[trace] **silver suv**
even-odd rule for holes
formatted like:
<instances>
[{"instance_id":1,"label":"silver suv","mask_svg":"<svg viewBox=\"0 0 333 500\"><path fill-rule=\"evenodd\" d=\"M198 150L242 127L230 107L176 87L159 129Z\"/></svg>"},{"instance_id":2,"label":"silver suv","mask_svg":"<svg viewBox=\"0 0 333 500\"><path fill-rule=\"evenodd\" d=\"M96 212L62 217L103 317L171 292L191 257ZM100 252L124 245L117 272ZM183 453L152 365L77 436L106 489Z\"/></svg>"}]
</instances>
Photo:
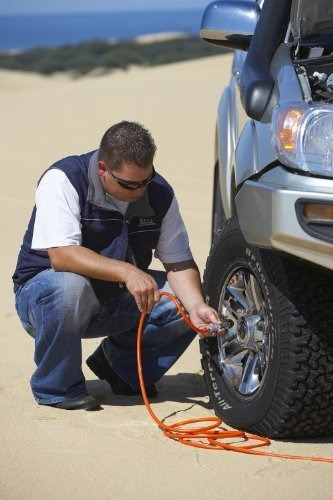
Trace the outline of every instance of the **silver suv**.
<instances>
[{"instance_id":1,"label":"silver suv","mask_svg":"<svg viewBox=\"0 0 333 500\"><path fill-rule=\"evenodd\" d=\"M202 363L213 409L229 425L275 438L294 437L315 437L333 432L333 92L333 13L332 0L221 0L209 4L204 13L200 33L202 39L209 43L235 49L230 82L223 91L218 111L214 173L214 195L212 219L212 246L204 276L204 289L208 303L229 319L232 326L223 338L201 340Z\"/></svg>"}]
</instances>

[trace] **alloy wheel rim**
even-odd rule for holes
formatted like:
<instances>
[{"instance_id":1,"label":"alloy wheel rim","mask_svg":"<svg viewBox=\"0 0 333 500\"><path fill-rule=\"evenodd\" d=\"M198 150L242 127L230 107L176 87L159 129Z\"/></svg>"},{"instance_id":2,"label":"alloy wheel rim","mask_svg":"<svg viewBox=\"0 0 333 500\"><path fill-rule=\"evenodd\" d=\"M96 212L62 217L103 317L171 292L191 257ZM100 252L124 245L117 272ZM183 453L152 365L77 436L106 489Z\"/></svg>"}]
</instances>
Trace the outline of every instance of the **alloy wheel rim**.
<instances>
[{"instance_id":1,"label":"alloy wheel rim","mask_svg":"<svg viewBox=\"0 0 333 500\"><path fill-rule=\"evenodd\" d=\"M243 266L233 269L228 275L221 291L218 312L226 318L232 320L233 325L224 336L218 337L217 341L219 354L218 356L220 368L226 380L231 387L239 396L246 397L252 396L258 392L262 386L267 372L270 348L269 325L267 310L267 300L258 280L250 268Z\"/></svg>"}]
</instances>

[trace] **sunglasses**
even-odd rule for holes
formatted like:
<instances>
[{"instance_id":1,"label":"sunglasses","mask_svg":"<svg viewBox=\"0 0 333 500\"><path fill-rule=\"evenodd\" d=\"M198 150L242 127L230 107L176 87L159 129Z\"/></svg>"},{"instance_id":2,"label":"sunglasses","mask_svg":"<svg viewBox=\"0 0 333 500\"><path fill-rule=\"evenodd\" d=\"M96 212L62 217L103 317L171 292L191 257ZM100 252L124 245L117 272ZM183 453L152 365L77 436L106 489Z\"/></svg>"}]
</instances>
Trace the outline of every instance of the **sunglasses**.
<instances>
[{"instance_id":1,"label":"sunglasses","mask_svg":"<svg viewBox=\"0 0 333 500\"><path fill-rule=\"evenodd\" d=\"M156 173L153 165L153 170L151 175L145 180L140 182L126 181L114 175L112 171L109 169L107 169L115 181L116 181L119 186L127 190L136 190L145 187L151 182L154 177Z\"/></svg>"}]
</instances>

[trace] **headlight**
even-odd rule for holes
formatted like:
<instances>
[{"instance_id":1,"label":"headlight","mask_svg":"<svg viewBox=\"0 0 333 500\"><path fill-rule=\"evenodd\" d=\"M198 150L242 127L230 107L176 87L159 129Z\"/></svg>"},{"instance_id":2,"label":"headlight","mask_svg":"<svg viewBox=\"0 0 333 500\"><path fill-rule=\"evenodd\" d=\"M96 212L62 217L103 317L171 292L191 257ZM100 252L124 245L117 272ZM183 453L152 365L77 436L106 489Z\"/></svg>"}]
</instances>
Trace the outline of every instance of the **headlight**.
<instances>
[{"instance_id":1,"label":"headlight","mask_svg":"<svg viewBox=\"0 0 333 500\"><path fill-rule=\"evenodd\" d=\"M282 162L289 166L316 174L328 176L333 176L333 162L332 158L333 148L333 107L329 105L315 104L307 105L303 103L289 103L289 106L278 106L273 114L272 133L273 142L279 158Z\"/></svg>"}]
</instances>

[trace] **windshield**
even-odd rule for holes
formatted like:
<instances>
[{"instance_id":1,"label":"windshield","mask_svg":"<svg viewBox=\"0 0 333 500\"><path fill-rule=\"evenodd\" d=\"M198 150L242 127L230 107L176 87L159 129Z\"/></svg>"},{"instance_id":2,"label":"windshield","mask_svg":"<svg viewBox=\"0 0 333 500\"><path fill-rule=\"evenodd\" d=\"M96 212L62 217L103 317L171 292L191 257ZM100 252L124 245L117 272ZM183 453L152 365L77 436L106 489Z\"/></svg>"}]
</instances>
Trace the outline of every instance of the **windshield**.
<instances>
[{"instance_id":1,"label":"windshield","mask_svg":"<svg viewBox=\"0 0 333 500\"><path fill-rule=\"evenodd\" d=\"M302 39L314 36L328 31L332 32L333 26L333 17L332 0L292 0L291 17L290 21L291 25L291 29L293 36Z\"/></svg>"}]
</instances>

